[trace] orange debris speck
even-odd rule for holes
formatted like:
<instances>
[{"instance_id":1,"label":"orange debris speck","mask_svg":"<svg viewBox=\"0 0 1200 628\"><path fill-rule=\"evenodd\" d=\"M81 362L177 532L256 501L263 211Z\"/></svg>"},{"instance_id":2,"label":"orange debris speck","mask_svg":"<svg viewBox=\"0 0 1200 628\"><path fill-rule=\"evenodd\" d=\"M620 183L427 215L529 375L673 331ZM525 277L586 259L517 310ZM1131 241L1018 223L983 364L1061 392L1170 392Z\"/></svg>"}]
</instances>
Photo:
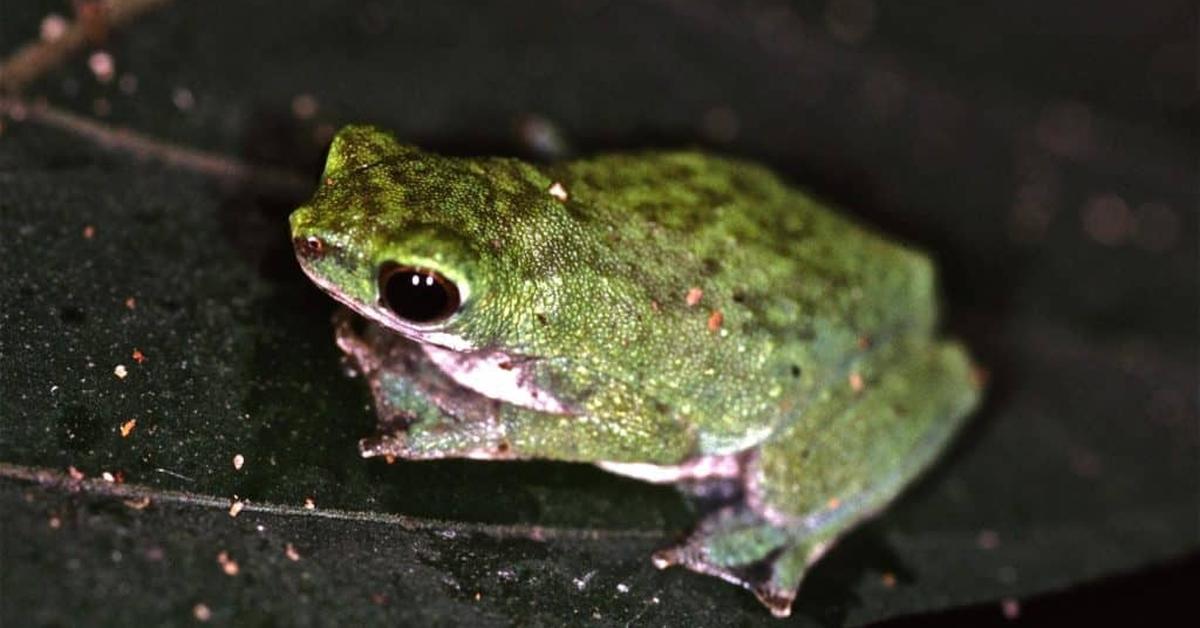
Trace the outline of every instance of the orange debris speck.
<instances>
[{"instance_id":1,"label":"orange debris speck","mask_svg":"<svg viewBox=\"0 0 1200 628\"><path fill-rule=\"evenodd\" d=\"M289 542L285 547L285 556L290 560L294 562L299 561L301 557L299 553L293 544Z\"/></svg>"},{"instance_id":2,"label":"orange debris speck","mask_svg":"<svg viewBox=\"0 0 1200 628\"><path fill-rule=\"evenodd\" d=\"M305 497L304 508L311 510L315 509L315 500L311 497Z\"/></svg>"},{"instance_id":3,"label":"orange debris speck","mask_svg":"<svg viewBox=\"0 0 1200 628\"><path fill-rule=\"evenodd\" d=\"M703 297L703 290L697 287L691 287L688 291L685 297L686 304L690 307L697 305Z\"/></svg>"},{"instance_id":4,"label":"orange debris speck","mask_svg":"<svg viewBox=\"0 0 1200 628\"><path fill-rule=\"evenodd\" d=\"M839 498L834 497L827 500L827 508L830 510L835 510L839 507L841 503Z\"/></svg>"},{"instance_id":5,"label":"orange debris speck","mask_svg":"<svg viewBox=\"0 0 1200 628\"><path fill-rule=\"evenodd\" d=\"M719 310L713 310L710 314L707 321L707 328L709 332L716 332L721 328L724 318L722 312Z\"/></svg>"},{"instance_id":6,"label":"orange debris speck","mask_svg":"<svg viewBox=\"0 0 1200 628\"><path fill-rule=\"evenodd\" d=\"M61 519L55 515L50 518L48 523L51 529L58 529L61 527L62 523Z\"/></svg>"},{"instance_id":7,"label":"orange debris speck","mask_svg":"<svg viewBox=\"0 0 1200 628\"><path fill-rule=\"evenodd\" d=\"M135 510L143 510L149 506L151 502L150 498L145 496L135 500L125 500L124 504L128 507Z\"/></svg>"},{"instance_id":8,"label":"orange debris speck","mask_svg":"<svg viewBox=\"0 0 1200 628\"><path fill-rule=\"evenodd\" d=\"M865 385L862 375L857 372L852 372L849 376L849 384L854 392L860 392L864 389Z\"/></svg>"},{"instance_id":9,"label":"orange debris speck","mask_svg":"<svg viewBox=\"0 0 1200 628\"><path fill-rule=\"evenodd\" d=\"M228 552L222 550L217 557L217 561L226 575L233 576L237 575L240 570L238 563L229 556Z\"/></svg>"},{"instance_id":10,"label":"orange debris speck","mask_svg":"<svg viewBox=\"0 0 1200 628\"><path fill-rule=\"evenodd\" d=\"M136 426L137 422L136 418L132 418L121 424L120 429L120 433L123 438L127 438L132 432Z\"/></svg>"},{"instance_id":11,"label":"orange debris speck","mask_svg":"<svg viewBox=\"0 0 1200 628\"><path fill-rule=\"evenodd\" d=\"M894 588L897 582L897 579L894 573L890 572L884 572L881 576L881 581L884 587L889 588Z\"/></svg>"},{"instance_id":12,"label":"orange debris speck","mask_svg":"<svg viewBox=\"0 0 1200 628\"><path fill-rule=\"evenodd\" d=\"M132 352L131 356L134 361L138 364L142 364L146 361L146 357L143 352L139 349L135 347Z\"/></svg>"},{"instance_id":13,"label":"orange debris speck","mask_svg":"<svg viewBox=\"0 0 1200 628\"><path fill-rule=\"evenodd\" d=\"M115 64L113 56L109 53L101 50L92 53L88 59L88 66L97 80L102 83L107 83L112 80L115 74Z\"/></svg>"},{"instance_id":14,"label":"orange debris speck","mask_svg":"<svg viewBox=\"0 0 1200 628\"><path fill-rule=\"evenodd\" d=\"M245 502L238 500L232 503L229 509L228 513L231 518L236 518L245 507Z\"/></svg>"},{"instance_id":15,"label":"orange debris speck","mask_svg":"<svg viewBox=\"0 0 1200 628\"><path fill-rule=\"evenodd\" d=\"M83 229L82 235L86 239L91 239L95 236L96 230L95 226L90 225L86 225Z\"/></svg>"},{"instance_id":16,"label":"orange debris speck","mask_svg":"<svg viewBox=\"0 0 1200 628\"><path fill-rule=\"evenodd\" d=\"M131 296L125 299L124 305L127 309L132 310L136 308L136 299Z\"/></svg>"},{"instance_id":17,"label":"orange debris speck","mask_svg":"<svg viewBox=\"0 0 1200 628\"><path fill-rule=\"evenodd\" d=\"M193 615L195 619L201 622L206 622L210 620L212 616L212 611L205 603L197 603L193 608Z\"/></svg>"},{"instance_id":18,"label":"orange debris speck","mask_svg":"<svg viewBox=\"0 0 1200 628\"><path fill-rule=\"evenodd\" d=\"M394 455L390 454L386 454L384 458L386 463L390 465L390 464L394 464L396 462L396 458Z\"/></svg>"},{"instance_id":19,"label":"orange debris speck","mask_svg":"<svg viewBox=\"0 0 1200 628\"><path fill-rule=\"evenodd\" d=\"M50 14L44 17L40 25L40 36L43 41L48 42L58 41L67 31L69 27L68 21L62 16L58 14Z\"/></svg>"},{"instance_id":20,"label":"orange debris speck","mask_svg":"<svg viewBox=\"0 0 1200 628\"><path fill-rule=\"evenodd\" d=\"M73 466L68 466L68 474L71 479L77 481L81 481L86 477L85 474Z\"/></svg>"}]
</instances>

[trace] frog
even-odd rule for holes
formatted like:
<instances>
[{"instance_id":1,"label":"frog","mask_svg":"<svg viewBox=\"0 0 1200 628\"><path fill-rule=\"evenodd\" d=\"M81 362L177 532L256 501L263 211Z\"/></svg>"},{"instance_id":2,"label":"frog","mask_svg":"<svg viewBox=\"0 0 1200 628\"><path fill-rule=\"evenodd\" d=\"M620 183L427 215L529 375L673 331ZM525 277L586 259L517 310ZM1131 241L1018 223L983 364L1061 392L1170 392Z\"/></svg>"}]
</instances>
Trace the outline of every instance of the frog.
<instances>
[{"instance_id":1,"label":"frog","mask_svg":"<svg viewBox=\"0 0 1200 628\"><path fill-rule=\"evenodd\" d=\"M889 239L749 160L690 150L646 150L598 154L568 161L533 163L509 157L455 157L424 151L373 125L349 125L335 134L317 190L290 215L290 231L298 265L314 284L345 307L335 319L335 342L372 391L379 431L358 443L362 456L395 459L544 460L589 463L611 473L677 487L687 498L707 505L690 534L650 557L657 568L679 566L747 588L777 617L788 616L804 575L841 537L885 508L945 451L982 396L981 378L965 346L939 333L939 296L932 259L911 246Z\"/></svg>"}]
</instances>

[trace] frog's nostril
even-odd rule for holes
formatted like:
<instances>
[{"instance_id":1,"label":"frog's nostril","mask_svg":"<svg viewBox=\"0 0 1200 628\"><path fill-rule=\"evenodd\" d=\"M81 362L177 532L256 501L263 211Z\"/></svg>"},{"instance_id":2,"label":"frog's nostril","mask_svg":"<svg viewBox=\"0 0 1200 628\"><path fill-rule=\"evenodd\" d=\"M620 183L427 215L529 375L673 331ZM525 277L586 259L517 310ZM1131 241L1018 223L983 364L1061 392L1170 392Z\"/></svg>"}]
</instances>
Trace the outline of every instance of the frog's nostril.
<instances>
[{"instance_id":1,"label":"frog's nostril","mask_svg":"<svg viewBox=\"0 0 1200 628\"><path fill-rule=\"evenodd\" d=\"M308 259L317 259L324 256L328 248L325 243L321 238L314 236L309 236L305 237L297 237L293 239L293 245L298 254Z\"/></svg>"}]
</instances>

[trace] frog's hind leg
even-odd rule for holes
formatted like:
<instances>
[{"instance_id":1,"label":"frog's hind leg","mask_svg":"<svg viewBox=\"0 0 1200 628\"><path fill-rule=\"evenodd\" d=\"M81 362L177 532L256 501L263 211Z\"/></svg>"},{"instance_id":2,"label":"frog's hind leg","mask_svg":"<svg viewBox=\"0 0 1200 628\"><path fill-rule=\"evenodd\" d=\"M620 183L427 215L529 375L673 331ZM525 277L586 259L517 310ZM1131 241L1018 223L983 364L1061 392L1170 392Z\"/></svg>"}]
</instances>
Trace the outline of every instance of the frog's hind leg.
<instances>
[{"instance_id":1,"label":"frog's hind leg","mask_svg":"<svg viewBox=\"0 0 1200 628\"><path fill-rule=\"evenodd\" d=\"M807 545L798 545L794 531L765 519L764 514L753 507L758 500L753 496L747 501L747 493L755 489L745 481L757 466L758 451L750 451L738 456L739 476L728 478L710 478L681 484L680 488L690 496L692 503L704 516L685 542L657 552L652 557L654 565L660 569L678 565L702 574L718 577L751 591L778 617L787 617L807 561L801 561L797 568L791 568L797 556L807 556L811 548Z\"/></svg>"},{"instance_id":2,"label":"frog's hind leg","mask_svg":"<svg viewBox=\"0 0 1200 628\"><path fill-rule=\"evenodd\" d=\"M786 617L807 569L839 538L856 524L880 511L942 450L978 397L978 389L970 374L970 361L957 345L941 344L921 347L894 346L870 353L854 366L857 376L807 407L801 419L782 430L745 461L740 471L740 490L729 493L729 502L706 518L684 545L661 552L655 558L659 567L677 564L739 584L752 591L777 616Z\"/></svg>"},{"instance_id":3,"label":"frog's hind leg","mask_svg":"<svg viewBox=\"0 0 1200 628\"><path fill-rule=\"evenodd\" d=\"M693 571L720 578L748 589L779 618L790 615L791 605L806 567L824 549L808 543L798 543L792 530L771 523L740 500L710 513L683 544L654 553L653 562L660 569L676 565L683 566Z\"/></svg>"}]
</instances>

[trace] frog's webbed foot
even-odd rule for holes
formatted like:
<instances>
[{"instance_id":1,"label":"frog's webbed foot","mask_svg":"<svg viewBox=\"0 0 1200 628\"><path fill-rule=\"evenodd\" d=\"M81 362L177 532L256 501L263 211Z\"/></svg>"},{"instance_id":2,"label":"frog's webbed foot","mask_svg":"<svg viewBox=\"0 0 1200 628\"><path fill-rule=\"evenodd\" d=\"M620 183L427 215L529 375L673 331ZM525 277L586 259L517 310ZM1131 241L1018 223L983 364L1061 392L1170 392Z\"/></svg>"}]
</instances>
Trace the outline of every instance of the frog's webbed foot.
<instances>
[{"instance_id":1,"label":"frog's webbed foot","mask_svg":"<svg viewBox=\"0 0 1200 628\"><path fill-rule=\"evenodd\" d=\"M656 552L651 558L658 569L679 565L696 572L721 578L750 590L777 617L787 617L807 566L819 558L821 547L797 540L794 532L772 523L741 502L722 508L707 516L683 544Z\"/></svg>"}]
</instances>

